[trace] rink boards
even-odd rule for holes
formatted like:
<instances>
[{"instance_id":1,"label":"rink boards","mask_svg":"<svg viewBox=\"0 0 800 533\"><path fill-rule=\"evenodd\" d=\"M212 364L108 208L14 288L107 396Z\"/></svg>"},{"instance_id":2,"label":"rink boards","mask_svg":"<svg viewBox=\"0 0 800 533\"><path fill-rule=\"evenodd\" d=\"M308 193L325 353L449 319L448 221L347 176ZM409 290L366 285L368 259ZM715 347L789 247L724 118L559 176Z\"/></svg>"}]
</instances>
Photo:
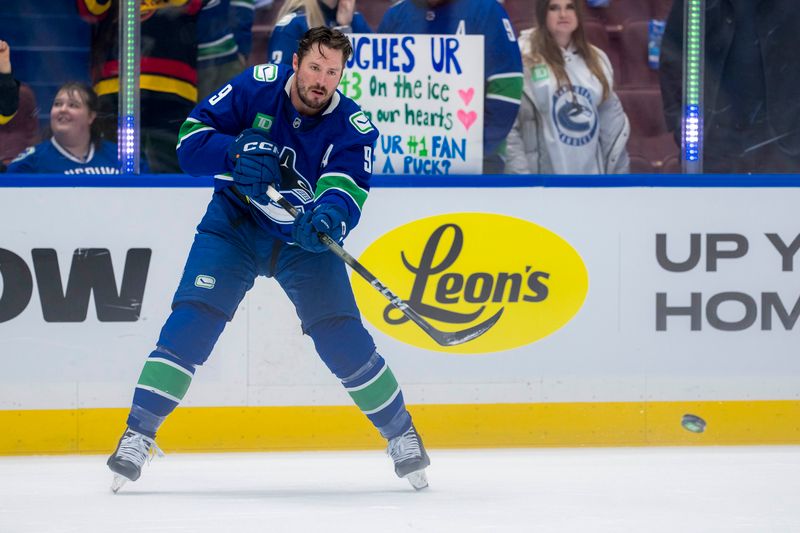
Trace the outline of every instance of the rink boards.
<instances>
[{"instance_id":1,"label":"rink boards","mask_svg":"<svg viewBox=\"0 0 800 533\"><path fill-rule=\"evenodd\" d=\"M368 327L399 380L418 426L431 447L713 444L800 443L800 367L795 331L800 313L800 284L794 271L800 242L796 213L800 191L790 180L787 186L680 187L667 181L656 187L536 186L499 177L482 177L478 185L497 179L497 187L373 187L359 226L347 240L345 247L397 294L412 303L439 329L453 332L479 323L503 309L501 317L483 337L455 348L438 347L396 311L386 312L387 300L357 278L352 281ZM30 187L6 180L0 196L2 295L0 299L0 417L0 454L104 452L112 448L122 429L135 382L163 322L196 226L211 195L206 181L154 178L147 189L116 181L109 187ZM315 354L286 297L272 280L260 279L241 305L207 364L199 369L182 407L168 420L158 437L161 446L172 451L375 448L382 442ZM708 423L704 433L691 433L680 426L685 413L699 415Z\"/></svg>"}]
</instances>

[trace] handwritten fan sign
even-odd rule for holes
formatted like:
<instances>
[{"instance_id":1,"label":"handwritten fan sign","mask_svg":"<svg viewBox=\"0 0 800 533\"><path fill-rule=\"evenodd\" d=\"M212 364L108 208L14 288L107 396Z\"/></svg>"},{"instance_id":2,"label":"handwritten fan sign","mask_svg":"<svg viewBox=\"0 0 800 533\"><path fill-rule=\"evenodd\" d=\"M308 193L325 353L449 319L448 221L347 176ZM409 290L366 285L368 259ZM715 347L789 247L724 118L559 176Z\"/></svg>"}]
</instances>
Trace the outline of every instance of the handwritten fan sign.
<instances>
[{"instance_id":1,"label":"handwritten fan sign","mask_svg":"<svg viewBox=\"0 0 800 533\"><path fill-rule=\"evenodd\" d=\"M482 170L483 146L483 105L484 97L483 36L352 34L354 54L349 60L339 88L341 92L358 103L382 134L376 146L373 170L377 174L479 174Z\"/></svg>"}]
</instances>

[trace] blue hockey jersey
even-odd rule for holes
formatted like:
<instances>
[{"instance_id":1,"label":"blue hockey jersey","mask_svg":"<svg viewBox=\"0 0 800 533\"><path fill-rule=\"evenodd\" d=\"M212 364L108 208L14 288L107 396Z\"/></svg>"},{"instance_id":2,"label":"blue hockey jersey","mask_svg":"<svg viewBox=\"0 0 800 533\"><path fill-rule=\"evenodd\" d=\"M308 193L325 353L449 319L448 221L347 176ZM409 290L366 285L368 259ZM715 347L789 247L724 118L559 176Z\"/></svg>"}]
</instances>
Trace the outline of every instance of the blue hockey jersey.
<instances>
[{"instance_id":1,"label":"blue hockey jersey","mask_svg":"<svg viewBox=\"0 0 800 533\"><path fill-rule=\"evenodd\" d=\"M485 86L484 119L484 151L487 155L497 153L513 125L519 108L522 92L522 65L520 52L512 26L505 10L496 0L452 0L431 9L425 0L402 0L386 10L377 33L388 33L454 35L484 35L484 64Z\"/></svg>"},{"instance_id":2,"label":"blue hockey jersey","mask_svg":"<svg viewBox=\"0 0 800 533\"><path fill-rule=\"evenodd\" d=\"M252 36L251 29L254 17L254 0L211 0L205 4L198 16L197 23L198 47L198 67L200 68L232 61L238 53L246 57L250 54Z\"/></svg>"},{"instance_id":3,"label":"blue hockey jersey","mask_svg":"<svg viewBox=\"0 0 800 533\"><path fill-rule=\"evenodd\" d=\"M89 153L85 162L79 160L62 147L55 139L51 138L35 146L28 148L9 164L7 173L47 173L73 175L87 174L85 175L120 174L120 165L117 154L117 145L108 141L101 141L100 146L96 149L94 144L90 145Z\"/></svg>"},{"instance_id":4,"label":"blue hockey jersey","mask_svg":"<svg viewBox=\"0 0 800 533\"><path fill-rule=\"evenodd\" d=\"M247 128L261 129L281 148L280 161L283 182L280 189L285 198L302 211L315 200L337 204L348 213L349 227L353 228L359 221L362 207L368 195L373 161L373 149L379 133L357 104L336 91L325 111L310 117L299 114L292 104L289 96L294 70L282 65L262 64L247 70L233 79L216 94L196 106L181 128L177 150L179 161L183 170L192 175L214 175L216 189L220 190L233 185L232 165L227 155L227 149L236 136ZM262 204L249 199L250 211L264 230L290 243L293 218L275 203Z\"/></svg>"},{"instance_id":5,"label":"blue hockey jersey","mask_svg":"<svg viewBox=\"0 0 800 533\"><path fill-rule=\"evenodd\" d=\"M295 12L287 14L277 22L269 41L268 54L267 60L273 63L290 65L294 54L302 37L309 28L305 10L301 9ZM372 31L365 19L359 12L354 12L351 24L351 32L356 33L371 33ZM336 19L336 9L331 9L323 3L319 2L327 26L333 28L338 26Z\"/></svg>"}]
</instances>

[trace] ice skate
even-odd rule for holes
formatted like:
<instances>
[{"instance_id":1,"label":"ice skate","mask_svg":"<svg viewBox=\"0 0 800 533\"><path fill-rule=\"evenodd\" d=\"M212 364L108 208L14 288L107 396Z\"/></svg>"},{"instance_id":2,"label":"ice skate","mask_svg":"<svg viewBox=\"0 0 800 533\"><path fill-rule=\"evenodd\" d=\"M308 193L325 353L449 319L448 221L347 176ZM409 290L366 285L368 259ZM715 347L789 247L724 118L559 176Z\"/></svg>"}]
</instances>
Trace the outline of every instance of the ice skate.
<instances>
[{"instance_id":1,"label":"ice skate","mask_svg":"<svg viewBox=\"0 0 800 533\"><path fill-rule=\"evenodd\" d=\"M393 460L397 477L406 478L415 490L419 490L429 487L425 471L430 462L421 438L413 425L405 433L390 440L388 444L387 453Z\"/></svg>"},{"instance_id":2,"label":"ice skate","mask_svg":"<svg viewBox=\"0 0 800 533\"><path fill-rule=\"evenodd\" d=\"M151 459L152 455L156 454L160 456L164 455L153 439L129 429L127 429L121 438L115 451L108 459L107 464L114 474L111 489L115 494L127 481L135 481L140 477L142 466Z\"/></svg>"}]
</instances>

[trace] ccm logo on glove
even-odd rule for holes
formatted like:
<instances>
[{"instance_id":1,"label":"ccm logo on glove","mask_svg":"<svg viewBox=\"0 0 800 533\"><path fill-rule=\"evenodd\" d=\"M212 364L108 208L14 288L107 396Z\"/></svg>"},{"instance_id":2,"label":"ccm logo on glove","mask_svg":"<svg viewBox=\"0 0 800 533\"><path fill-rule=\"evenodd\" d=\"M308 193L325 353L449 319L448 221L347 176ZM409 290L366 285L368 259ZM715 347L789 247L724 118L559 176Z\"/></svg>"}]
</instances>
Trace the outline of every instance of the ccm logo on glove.
<instances>
[{"instance_id":1,"label":"ccm logo on glove","mask_svg":"<svg viewBox=\"0 0 800 533\"><path fill-rule=\"evenodd\" d=\"M242 132L231 144L228 149L228 157L231 163L233 179L238 190L243 194L260 203L269 203L266 192L269 185L280 190L281 176L279 161L280 149L266 137L263 132L255 129L249 129Z\"/></svg>"},{"instance_id":2,"label":"ccm logo on glove","mask_svg":"<svg viewBox=\"0 0 800 533\"><path fill-rule=\"evenodd\" d=\"M266 153L270 153L276 149L274 144L268 141L261 141L259 142L248 142L244 144L243 148L243 152L263 151Z\"/></svg>"}]
</instances>

